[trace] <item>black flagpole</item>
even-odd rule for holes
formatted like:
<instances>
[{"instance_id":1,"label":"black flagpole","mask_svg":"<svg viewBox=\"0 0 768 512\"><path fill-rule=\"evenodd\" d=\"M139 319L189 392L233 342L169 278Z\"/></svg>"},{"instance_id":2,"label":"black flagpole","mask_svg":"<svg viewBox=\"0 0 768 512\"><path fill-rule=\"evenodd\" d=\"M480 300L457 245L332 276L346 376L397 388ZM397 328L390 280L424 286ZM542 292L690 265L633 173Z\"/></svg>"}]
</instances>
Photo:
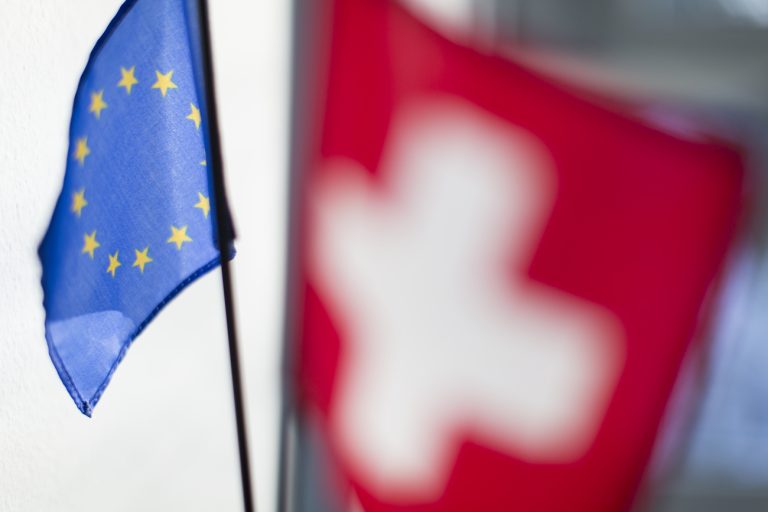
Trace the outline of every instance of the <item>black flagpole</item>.
<instances>
[{"instance_id":1,"label":"black flagpole","mask_svg":"<svg viewBox=\"0 0 768 512\"><path fill-rule=\"evenodd\" d=\"M227 329L234 404L235 408L244 512L255 512L251 481L245 417L239 360L232 281L229 257L231 243L234 237L229 218L226 199L215 95L208 8L206 0L198 0L198 10L200 19L201 41L209 139L209 161L213 184L218 245L221 258L221 270Z\"/></svg>"}]
</instances>

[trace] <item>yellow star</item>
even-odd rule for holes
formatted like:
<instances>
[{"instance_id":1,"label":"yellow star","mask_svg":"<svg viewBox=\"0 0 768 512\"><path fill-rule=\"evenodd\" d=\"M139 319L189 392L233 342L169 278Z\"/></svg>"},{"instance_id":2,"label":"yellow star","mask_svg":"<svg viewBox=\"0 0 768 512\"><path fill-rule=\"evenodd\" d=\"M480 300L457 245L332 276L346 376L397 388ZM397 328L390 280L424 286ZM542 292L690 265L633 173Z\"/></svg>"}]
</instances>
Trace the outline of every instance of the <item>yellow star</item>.
<instances>
[{"instance_id":1,"label":"yellow star","mask_svg":"<svg viewBox=\"0 0 768 512\"><path fill-rule=\"evenodd\" d=\"M100 243L96 239L96 231L93 231L90 235L86 234L84 236L84 245L82 249L82 254L88 254L92 260L94 257L94 250L99 247L100 247Z\"/></svg>"},{"instance_id":2,"label":"yellow star","mask_svg":"<svg viewBox=\"0 0 768 512\"><path fill-rule=\"evenodd\" d=\"M201 123L201 115L199 109L195 105L190 103L191 111L189 115L185 118L193 121L197 130Z\"/></svg>"},{"instance_id":3,"label":"yellow star","mask_svg":"<svg viewBox=\"0 0 768 512\"><path fill-rule=\"evenodd\" d=\"M179 229L171 225L172 235L167 241L167 243L175 243L177 247L177 250L180 250L184 242L190 242L193 240L186 234L187 226L183 226L183 227Z\"/></svg>"},{"instance_id":4,"label":"yellow star","mask_svg":"<svg viewBox=\"0 0 768 512\"><path fill-rule=\"evenodd\" d=\"M176 89L177 85L172 82L173 69L166 74L162 74L156 70L157 81L152 85L152 89L160 89L162 96L165 97L167 93L168 89Z\"/></svg>"},{"instance_id":5,"label":"yellow star","mask_svg":"<svg viewBox=\"0 0 768 512\"><path fill-rule=\"evenodd\" d=\"M102 110L106 109L108 105L103 99L103 95L104 91L102 90L97 92L93 92L91 95L91 103L89 109L90 112L94 114L97 119L99 119Z\"/></svg>"},{"instance_id":6,"label":"yellow star","mask_svg":"<svg viewBox=\"0 0 768 512\"><path fill-rule=\"evenodd\" d=\"M193 207L201 209L207 219L210 208L210 203L209 198L198 192L198 196L199 200Z\"/></svg>"},{"instance_id":7,"label":"yellow star","mask_svg":"<svg viewBox=\"0 0 768 512\"><path fill-rule=\"evenodd\" d=\"M89 204L88 203L85 198L84 193L84 188L79 191L74 193L73 196L72 206L71 208L74 213L79 217L81 216L82 209Z\"/></svg>"},{"instance_id":8,"label":"yellow star","mask_svg":"<svg viewBox=\"0 0 768 512\"><path fill-rule=\"evenodd\" d=\"M134 66L127 70L121 66L120 71L122 76L120 80L117 85L119 87L125 87L127 94L130 94L133 86L138 83L138 81L135 76L135 66Z\"/></svg>"},{"instance_id":9,"label":"yellow star","mask_svg":"<svg viewBox=\"0 0 768 512\"><path fill-rule=\"evenodd\" d=\"M143 251L135 250L135 254L136 258L132 266L135 267L139 267L142 274L144 270L144 266L148 263L154 260L148 256L148 245Z\"/></svg>"},{"instance_id":10,"label":"yellow star","mask_svg":"<svg viewBox=\"0 0 768 512\"><path fill-rule=\"evenodd\" d=\"M109 265L106 272L111 274L114 279L115 275L116 269L122 265L118 258L118 251L116 251L114 255L108 255L109 259Z\"/></svg>"},{"instance_id":11,"label":"yellow star","mask_svg":"<svg viewBox=\"0 0 768 512\"><path fill-rule=\"evenodd\" d=\"M91 153L90 149L87 144L87 137L82 137L77 139L76 144L76 148L74 154L74 158L80 163L80 167L84 165L85 158Z\"/></svg>"},{"instance_id":12,"label":"yellow star","mask_svg":"<svg viewBox=\"0 0 768 512\"><path fill-rule=\"evenodd\" d=\"M202 160L200 163L201 166L207 166L207 160Z\"/></svg>"}]
</instances>

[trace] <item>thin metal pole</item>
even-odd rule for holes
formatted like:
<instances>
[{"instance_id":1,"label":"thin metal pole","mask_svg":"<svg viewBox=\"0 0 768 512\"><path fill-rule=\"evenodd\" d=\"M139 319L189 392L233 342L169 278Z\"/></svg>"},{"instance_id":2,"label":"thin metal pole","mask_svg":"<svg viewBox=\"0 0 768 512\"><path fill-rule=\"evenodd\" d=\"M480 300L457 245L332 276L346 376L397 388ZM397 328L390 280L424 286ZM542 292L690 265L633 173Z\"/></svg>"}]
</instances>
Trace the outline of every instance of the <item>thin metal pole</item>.
<instances>
[{"instance_id":1,"label":"thin metal pole","mask_svg":"<svg viewBox=\"0 0 768 512\"><path fill-rule=\"evenodd\" d=\"M295 484L294 480L296 437L291 428L296 426L294 395L294 371L295 343L294 334L295 282L297 242L296 238L297 228L296 202L297 198L299 160L297 138L298 123L297 118L299 109L296 103L300 100L299 83L298 77L304 72L299 65L299 56L303 42L300 31L302 0L292 0L292 53L289 137L289 169L286 212L288 228L286 243L286 262L284 318L281 368L277 489L276 512L287 512L296 508L292 498L295 491Z\"/></svg>"},{"instance_id":2,"label":"thin metal pole","mask_svg":"<svg viewBox=\"0 0 768 512\"><path fill-rule=\"evenodd\" d=\"M307 127L311 104L310 95L318 85L310 70L313 64L309 50L317 37L317 27L320 22L319 14L330 5L330 1L292 0L292 52L289 136L289 171L287 201L288 232L286 242L287 261L284 314L282 359L279 448L277 492L277 512L296 512L299 508L302 483L298 481L298 461L302 457L300 443L302 423L300 410L296 402L296 363L297 355L296 325L300 291L298 286L299 256L301 250L299 209L303 171L308 163L309 146L312 135Z\"/></svg>"},{"instance_id":3,"label":"thin metal pole","mask_svg":"<svg viewBox=\"0 0 768 512\"><path fill-rule=\"evenodd\" d=\"M209 139L210 161L214 195L218 245L221 258L221 269L228 338L230 363L237 432L243 503L245 512L255 512L250 472L249 456L239 358L233 291L229 256L234 236L227 207L215 96L215 87L210 36L208 7L206 0L198 0L198 8L200 19L201 43Z\"/></svg>"}]
</instances>

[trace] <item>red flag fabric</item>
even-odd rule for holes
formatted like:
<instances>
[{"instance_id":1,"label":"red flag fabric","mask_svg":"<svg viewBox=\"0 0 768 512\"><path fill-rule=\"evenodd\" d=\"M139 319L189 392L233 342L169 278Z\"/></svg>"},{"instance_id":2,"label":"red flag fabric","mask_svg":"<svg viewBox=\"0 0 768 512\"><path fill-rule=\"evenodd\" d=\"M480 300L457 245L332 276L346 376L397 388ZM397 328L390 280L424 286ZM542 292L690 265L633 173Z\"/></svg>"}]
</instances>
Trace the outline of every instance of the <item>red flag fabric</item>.
<instances>
[{"instance_id":1,"label":"red flag fabric","mask_svg":"<svg viewBox=\"0 0 768 512\"><path fill-rule=\"evenodd\" d=\"M664 410L708 290L723 259L740 210L742 169L739 153L719 143L674 136L541 77L508 60L464 47L441 36L395 3L377 0L338 0L326 2L332 31L312 45L316 64L304 89L317 109L305 118L310 134L300 196L301 251L298 270L298 386L300 407L321 417L332 455L360 508L367 511L623 510L630 506L648 460Z\"/></svg>"}]
</instances>

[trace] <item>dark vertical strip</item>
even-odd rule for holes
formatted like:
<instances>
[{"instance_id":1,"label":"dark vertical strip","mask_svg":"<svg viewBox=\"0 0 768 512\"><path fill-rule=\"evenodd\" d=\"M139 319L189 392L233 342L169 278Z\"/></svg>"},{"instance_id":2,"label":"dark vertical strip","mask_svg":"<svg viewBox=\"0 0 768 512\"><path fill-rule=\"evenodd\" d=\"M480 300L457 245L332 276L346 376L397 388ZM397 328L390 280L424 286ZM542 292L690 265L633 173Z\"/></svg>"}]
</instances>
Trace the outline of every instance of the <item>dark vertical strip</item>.
<instances>
[{"instance_id":1,"label":"dark vertical strip","mask_svg":"<svg viewBox=\"0 0 768 512\"><path fill-rule=\"evenodd\" d=\"M298 309L301 293L299 278L300 246L300 208L303 172L307 168L312 136L310 132L312 126L310 98L316 97L316 89L320 85L312 74L318 63L311 61L313 42L318 38L319 12L330 5L330 1L293 0L292 27L292 49L290 114L289 133L289 172L287 194L287 213L288 231L286 241L286 270L281 383L277 496L277 512L296 512L300 489L298 463L301 456L299 443L301 423L296 391L298 345L296 325L300 319Z\"/></svg>"},{"instance_id":2,"label":"dark vertical strip","mask_svg":"<svg viewBox=\"0 0 768 512\"><path fill-rule=\"evenodd\" d=\"M517 33L515 34L517 42L525 44L529 42L529 22L528 17L530 13L530 10L526 0L518 0L518 4L516 25Z\"/></svg>"},{"instance_id":3,"label":"dark vertical strip","mask_svg":"<svg viewBox=\"0 0 768 512\"><path fill-rule=\"evenodd\" d=\"M294 508L291 497L295 492L295 484L294 480L297 456L295 389L295 374L296 344L294 327L296 322L298 250L299 217L298 213L300 173L303 164L301 142L306 138L300 131L302 127L300 112L307 110L300 104L305 96L301 86L308 71L306 63L302 60L307 43L308 22L304 12L309 7L301 0L292 0L292 58L290 76L291 89L289 131L289 169L286 204L287 216L286 261L284 308L283 341L281 359L281 368L277 495L277 512L287 512Z\"/></svg>"},{"instance_id":4,"label":"dark vertical strip","mask_svg":"<svg viewBox=\"0 0 768 512\"><path fill-rule=\"evenodd\" d=\"M203 68L209 139L210 163L214 191L217 237L221 261L222 280L228 338L230 362L237 431L244 512L255 512L251 482L249 456L240 369L230 262L231 247L233 236L226 198L217 111L215 99L215 86L210 35L207 0L198 0L200 23Z\"/></svg>"}]
</instances>

